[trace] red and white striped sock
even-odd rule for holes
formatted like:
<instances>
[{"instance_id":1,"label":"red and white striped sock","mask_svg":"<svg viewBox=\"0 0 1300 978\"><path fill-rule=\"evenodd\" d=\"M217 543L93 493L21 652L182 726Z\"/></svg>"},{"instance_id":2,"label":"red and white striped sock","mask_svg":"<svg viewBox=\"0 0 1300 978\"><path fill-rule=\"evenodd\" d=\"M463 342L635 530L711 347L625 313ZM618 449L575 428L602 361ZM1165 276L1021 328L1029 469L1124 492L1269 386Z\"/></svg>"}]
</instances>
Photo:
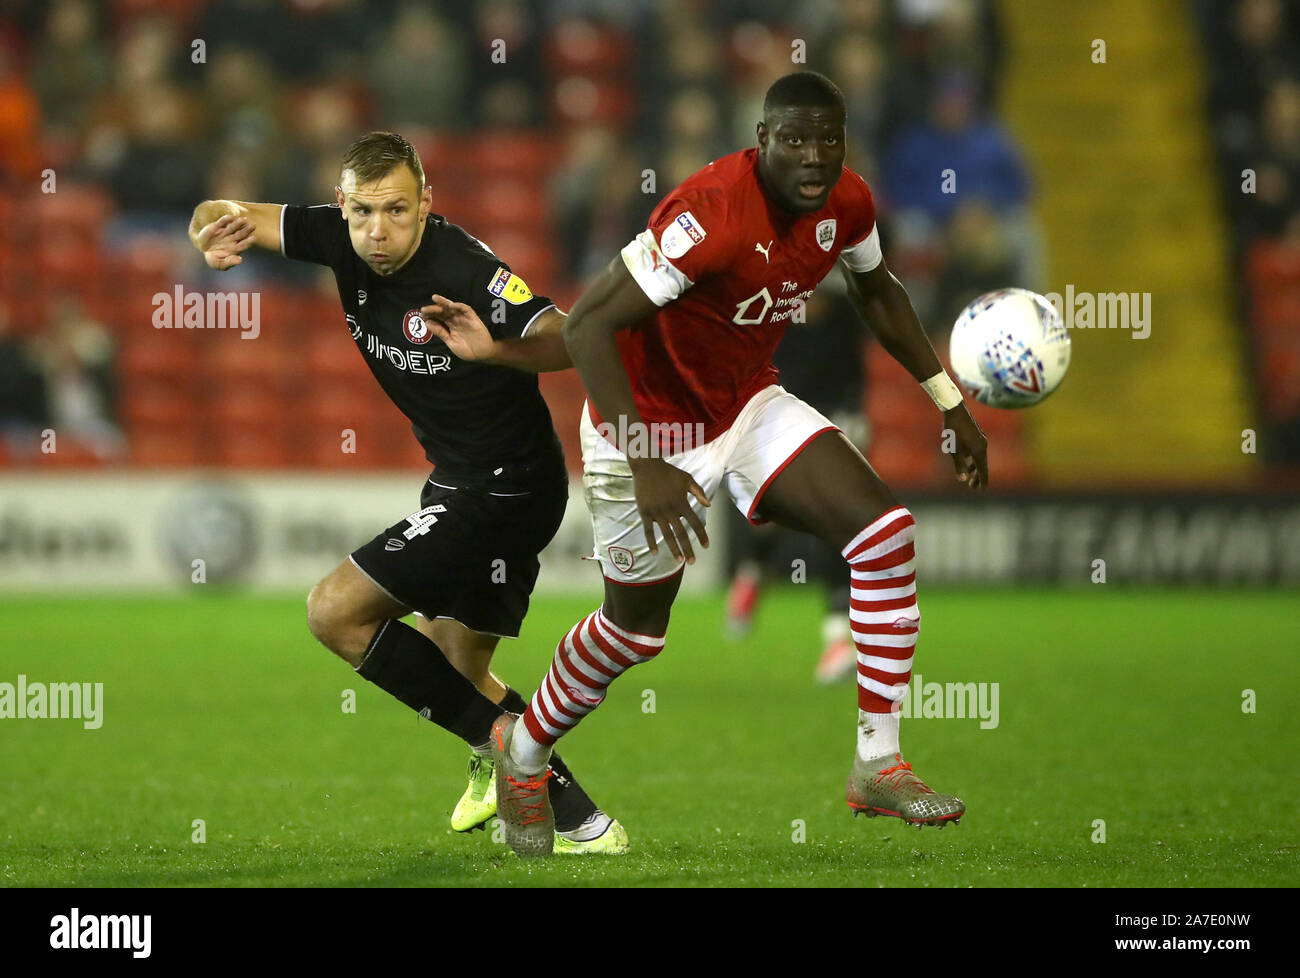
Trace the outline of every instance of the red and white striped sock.
<instances>
[{"instance_id":1,"label":"red and white striped sock","mask_svg":"<svg viewBox=\"0 0 1300 978\"><path fill-rule=\"evenodd\" d=\"M525 770L542 769L550 747L603 701L608 687L618 676L634 665L651 660L663 649L665 636L647 636L631 632L616 625L605 616L602 607L576 624L558 645L551 667L515 730L511 748L513 759Z\"/></svg>"},{"instance_id":2,"label":"red and white striped sock","mask_svg":"<svg viewBox=\"0 0 1300 978\"><path fill-rule=\"evenodd\" d=\"M920 614L916 599L914 563L914 519L906 508L898 505L867 526L841 552L851 567L851 593L850 616L852 635L858 651L858 753L866 760L899 752L897 703L903 699L911 674L914 650L919 632Z\"/></svg>"}]
</instances>

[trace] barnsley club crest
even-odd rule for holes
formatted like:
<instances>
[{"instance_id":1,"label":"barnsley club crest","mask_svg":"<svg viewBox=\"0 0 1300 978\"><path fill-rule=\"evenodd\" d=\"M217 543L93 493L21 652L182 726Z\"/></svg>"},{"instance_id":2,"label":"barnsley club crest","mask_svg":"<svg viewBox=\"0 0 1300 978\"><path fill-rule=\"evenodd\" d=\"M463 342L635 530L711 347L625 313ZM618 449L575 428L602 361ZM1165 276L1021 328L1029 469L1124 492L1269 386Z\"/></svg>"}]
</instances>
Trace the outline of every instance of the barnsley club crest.
<instances>
[{"instance_id":1,"label":"barnsley club crest","mask_svg":"<svg viewBox=\"0 0 1300 978\"><path fill-rule=\"evenodd\" d=\"M816 240L819 247L824 251L829 252L834 244L836 233L836 219L828 219L819 222L816 228Z\"/></svg>"},{"instance_id":2,"label":"barnsley club crest","mask_svg":"<svg viewBox=\"0 0 1300 978\"><path fill-rule=\"evenodd\" d=\"M632 569L634 562L634 556L631 551L626 548L615 546L608 547L608 553L611 561L620 572L626 573Z\"/></svg>"}]
</instances>

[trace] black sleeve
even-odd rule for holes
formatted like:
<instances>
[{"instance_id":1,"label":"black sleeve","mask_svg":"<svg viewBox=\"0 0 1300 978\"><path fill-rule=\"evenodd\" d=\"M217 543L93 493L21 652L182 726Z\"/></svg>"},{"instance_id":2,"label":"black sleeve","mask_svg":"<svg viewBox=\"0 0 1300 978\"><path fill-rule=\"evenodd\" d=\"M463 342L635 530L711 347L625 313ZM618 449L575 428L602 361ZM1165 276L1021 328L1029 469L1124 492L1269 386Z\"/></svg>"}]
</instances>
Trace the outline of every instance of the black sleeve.
<instances>
[{"instance_id":1,"label":"black sleeve","mask_svg":"<svg viewBox=\"0 0 1300 978\"><path fill-rule=\"evenodd\" d=\"M533 294L522 278L514 274L508 265L489 250L484 244L459 228L464 240L457 246L456 277L459 294L448 297L467 303L475 310L494 338L503 339L521 337L541 313L555 304L550 298Z\"/></svg>"},{"instance_id":2,"label":"black sleeve","mask_svg":"<svg viewBox=\"0 0 1300 978\"><path fill-rule=\"evenodd\" d=\"M337 204L310 206L285 205L282 211L280 233L282 253L288 258L336 267L351 248L347 225Z\"/></svg>"}]
</instances>

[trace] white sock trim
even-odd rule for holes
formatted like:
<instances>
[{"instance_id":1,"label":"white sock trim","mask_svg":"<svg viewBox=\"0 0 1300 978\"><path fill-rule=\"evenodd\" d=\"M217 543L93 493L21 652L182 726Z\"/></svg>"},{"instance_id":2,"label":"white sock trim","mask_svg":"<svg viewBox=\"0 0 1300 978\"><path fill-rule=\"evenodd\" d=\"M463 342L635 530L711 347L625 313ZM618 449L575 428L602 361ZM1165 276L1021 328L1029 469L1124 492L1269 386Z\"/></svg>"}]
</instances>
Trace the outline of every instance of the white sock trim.
<instances>
[{"instance_id":1,"label":"white sock trim","mask_svg":"<svg viewBox=\"0 0 1300 978\"><path fill-rule=\"evenodd\" d=\"M528 731L526 724L517 721L514 726L512 738L509 747L509 755L516 765L527 774L534 775L541 774L547 767L551 752L551 747L537 742Z\"/></svg>"},{"instance_id":2,"label":"white sock trim","mask_svg":"<svg viewBox=\"0 0 1300 978\"><path fill-rule=\"evenodd\" d=\"M858 719L858 755L865 761L900 752L899 735L900 718L897 713L877 714L859 710Z\"/></svg>"},{"instance_id":3,"label":"white sock trim","mask_svg":"<svg viewBox=\"0 0 1300 978\"><path fill-rule=\"evenodd\" d=\"M616 624L605 614L602 606L595 613L598 619L609 631L626 640L639 644L661 648L665 643L665 636L649 636L627 630Z\"/></svg>"},{"instance_id":4,"label":"white sock trim","mask_svg":"<svg viewBox=\"0 0 1300 978\"><path fill-rule=\"evenodd\" d=\"M900 505L888 511L857 534L841 551L841 555L847 560L850 553L864 541L879 532L885 527L895 522L911 515L907 508ZM855 559L864 559L865 554Z\"/></svg>"}]
</instances>

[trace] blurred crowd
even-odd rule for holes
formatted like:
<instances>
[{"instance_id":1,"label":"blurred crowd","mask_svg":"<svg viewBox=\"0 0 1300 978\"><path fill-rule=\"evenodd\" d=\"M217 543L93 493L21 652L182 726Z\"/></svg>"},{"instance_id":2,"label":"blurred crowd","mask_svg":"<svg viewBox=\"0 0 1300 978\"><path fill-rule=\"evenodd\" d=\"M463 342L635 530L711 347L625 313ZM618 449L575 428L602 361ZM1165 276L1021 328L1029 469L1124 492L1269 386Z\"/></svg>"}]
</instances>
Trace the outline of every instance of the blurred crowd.
<instances>
[{"instance_id":1,"label":"blurred crowd","mask_svg":"<svg viewBox=\"0 0 1300 978\"><path fill-rule=\"evenodd\" d=\"M1009 284L1040 286L1039 247L1028 212L1030 181L1016 145L991 112L998 92L1002 45L993 0L722 0L477 0L473 3L370 0L0 0L0 193L30 193L48 166L60 180L101 187L108 199L104 246L118 249L138 235L169 236L184 250L183 230L195 203L207 197L313 203L331 199L341 150L359 133L376 127L400 130L421 148L438 209L480 234L453 175L468 171L484 184L474 153L483 133L525 134L546 148L544 180L510 188L518 208L539 213L532 252L549 258L541 289L562 297L606 263L632 235L666 191L713 158L753 145L764 91L777 76L805 67L826 72L848 100L849 164L865 175L877 195L883 237L925 323L947 324L975 294ZM311 269L265 259L251 269L267 279L311 280ZM942 173L959 173L960 195L944 190ZM516 253L482 234L508 258Z\"/></svg>"},{"instance_id":2,"label":"blurred crowd","mask_svg":"<svg viewBox=\"0 0 1300 978\"><path fill-rule=\"evenodd\" d=\"M1232 231L1234 259L1241 271L1243 320L1250 326L1247 336L1261 400L1260 411L1268 422L1264 450L1273 461L1300 465L1300 8L1279 0L1237 0L1231 3L1200 1L1197 6L1208 55L1210 74L1208 96L1225 201Z\"/></svg>"}]
</instances>

